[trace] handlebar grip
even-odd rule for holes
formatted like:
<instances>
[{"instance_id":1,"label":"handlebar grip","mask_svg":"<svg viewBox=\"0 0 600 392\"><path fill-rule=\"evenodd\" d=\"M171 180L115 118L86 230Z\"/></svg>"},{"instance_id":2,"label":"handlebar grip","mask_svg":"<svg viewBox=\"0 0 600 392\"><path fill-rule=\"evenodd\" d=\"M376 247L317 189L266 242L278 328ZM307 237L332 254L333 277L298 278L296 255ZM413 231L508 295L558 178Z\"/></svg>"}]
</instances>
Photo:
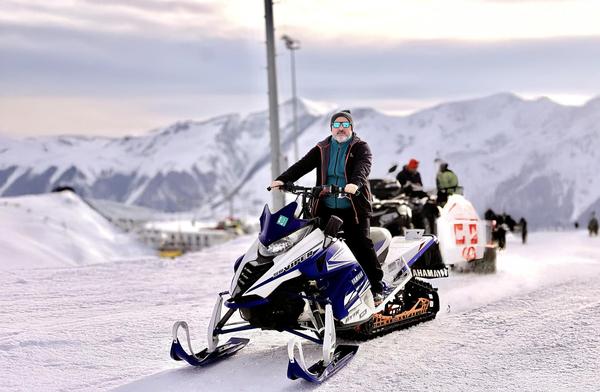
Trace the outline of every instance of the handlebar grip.
<instances>
[{"instance_id":1,"label":"handlebar grip","mask_svg":"<svg viewBox=\"0 0 600 392\"><path fill-rule=\"evenodd\" d=\"M283 190L292 189L293 187L293 183L289 182L278 186L273 187L269 186L265 189L267 189L267 191L271 191L274 189L278 189Z\"/></svg>"},{"instance_id":2,"label":"handlebar grip","mask_svg":"<svg viewBox=\"0 0 600 392\"><path fill-rule=\"evenodd\" d=\"M339 195L342 197L341 195L352 195L352 194L345 192L344 187L335 185L331 185L331 192ZM357 189L353 196L358 196L361 194L360 189Z\"/></svg>"}]
</instances>

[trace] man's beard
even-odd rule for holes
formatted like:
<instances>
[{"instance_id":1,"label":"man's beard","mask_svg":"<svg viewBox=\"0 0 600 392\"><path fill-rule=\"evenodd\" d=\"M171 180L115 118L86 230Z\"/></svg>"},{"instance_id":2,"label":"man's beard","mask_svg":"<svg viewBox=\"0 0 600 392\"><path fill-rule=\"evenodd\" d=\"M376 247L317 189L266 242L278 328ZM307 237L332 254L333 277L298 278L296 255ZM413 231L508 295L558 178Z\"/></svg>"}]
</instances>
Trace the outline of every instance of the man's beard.
<instances>
[{"instance_id":1,"label":"man's beard","mask_svg":"<svg viewBox=\"0 0 600 392\"><path fill-rule=\"evenodd\" d=\"M342 134L341 135L336 133L336 134L333 135L334 139L339 143L343 143L349 140L352 136L352 132L349 132L351 133L347 136Z\"/></svg>"}]
</instances>

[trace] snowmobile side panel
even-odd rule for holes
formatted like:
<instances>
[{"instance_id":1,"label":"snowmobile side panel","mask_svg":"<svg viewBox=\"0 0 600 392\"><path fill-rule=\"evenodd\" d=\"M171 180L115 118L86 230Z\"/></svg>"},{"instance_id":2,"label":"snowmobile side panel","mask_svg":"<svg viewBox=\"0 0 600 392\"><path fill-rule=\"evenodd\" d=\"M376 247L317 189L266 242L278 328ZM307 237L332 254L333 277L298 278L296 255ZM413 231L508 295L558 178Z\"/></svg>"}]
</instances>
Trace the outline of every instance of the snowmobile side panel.
<instances>
[{"instance_id":1,"label":"snowmobile side panel","mask_svg":"<svg viewBox=\"0 0 600 392\"><path fill-rule=\"evenodd\" d=\"M303 263L315 256L321 249L324 238L323 232L317 229L311 232L292 248L285 253L275 256L273 260L273 264L251 287L247 289L244 295L257 295L264 298L270 294L283 282L294 278L300 275L299 269Z\"/></svg>"},{"instance_id":2,"label":"snowmobile side panel","mask_svg":"<svg viewBox=\"0 0 600 392\"><path fill-rule=\"evenodd\" d=\"M449 277L449 270L442 259L439 247L439 243L436 241L432 241L420 251L418 257L411 266L413 276L428 279Z\"/></svg>"}]
</instances>

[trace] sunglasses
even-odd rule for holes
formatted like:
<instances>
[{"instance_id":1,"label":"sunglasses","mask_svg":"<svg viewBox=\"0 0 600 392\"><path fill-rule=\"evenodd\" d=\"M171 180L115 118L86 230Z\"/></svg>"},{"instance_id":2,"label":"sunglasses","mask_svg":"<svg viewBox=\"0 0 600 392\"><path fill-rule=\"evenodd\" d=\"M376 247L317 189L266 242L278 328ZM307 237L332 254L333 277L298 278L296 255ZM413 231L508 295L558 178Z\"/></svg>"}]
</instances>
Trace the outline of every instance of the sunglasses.
<instances>
[{"instance_id":1,"label":"sunglasses","mask_svg":"<svg viewBox=\"0 0 600 392\"><path fill-rule=\"evenodd\" d=\"M333 122L332 124L333 128L340 128L341 125L344 128L348 128L352 125L351 124L350 122Z\"/></svg>"}]
</instances>

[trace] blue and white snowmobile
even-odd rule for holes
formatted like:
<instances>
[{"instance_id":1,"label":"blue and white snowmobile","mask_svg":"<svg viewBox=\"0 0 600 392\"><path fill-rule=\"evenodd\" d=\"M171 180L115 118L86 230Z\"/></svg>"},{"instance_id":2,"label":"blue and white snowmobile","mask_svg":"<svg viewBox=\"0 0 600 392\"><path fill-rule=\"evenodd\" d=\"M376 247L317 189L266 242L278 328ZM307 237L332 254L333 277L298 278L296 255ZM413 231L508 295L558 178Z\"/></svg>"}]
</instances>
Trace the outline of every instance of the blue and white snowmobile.
<instances>
[{"instance_id":1,"label":"blue and white snowmobile","mask_svg":"<svg viewBox=\"0 0 600 392\"><path fill-rule=\"evenodd\" d=\"M229 291L219 293L208 329L208 347L195 354L191 346L188 325L183 321L174 323L171 357L176 360L184 360L195 366L202 366L230 356L244 347L250 340L243 338L230 338L225 344L219 345L221 335L257 328L284 331L322 345L322 359L307 367L300 341L294 337L288 344L289 361L287 375L291 379L301 378L313 382L321 382L341 369L357 353L358 345L337 343L336 334L355 340L366 339L434 318L439 308L437 290L427 283L413 277L413 270L418 269L423 277L445 277L448 273L439 256L436 236L422 236L422 231L410 229L404 237L392 237L386 229L371 228L371 237L384 272L385 296L381 303L375 305L367 276L339 233L343 221L333 216L324 229L320 229L319 220L311 215L310 206L323 193L331 193L339 197L349 197L338 187L321 187L307 188L286 184L282 189L298 196L295 200L273 214L266 205L260 218L260 234L249 250L234 263L234 274ZM180 328L185 331L189 352L182 347L178 334ZM231 317L238 311L242 322L230 322Z\"/></svg>"}]
</instances>

